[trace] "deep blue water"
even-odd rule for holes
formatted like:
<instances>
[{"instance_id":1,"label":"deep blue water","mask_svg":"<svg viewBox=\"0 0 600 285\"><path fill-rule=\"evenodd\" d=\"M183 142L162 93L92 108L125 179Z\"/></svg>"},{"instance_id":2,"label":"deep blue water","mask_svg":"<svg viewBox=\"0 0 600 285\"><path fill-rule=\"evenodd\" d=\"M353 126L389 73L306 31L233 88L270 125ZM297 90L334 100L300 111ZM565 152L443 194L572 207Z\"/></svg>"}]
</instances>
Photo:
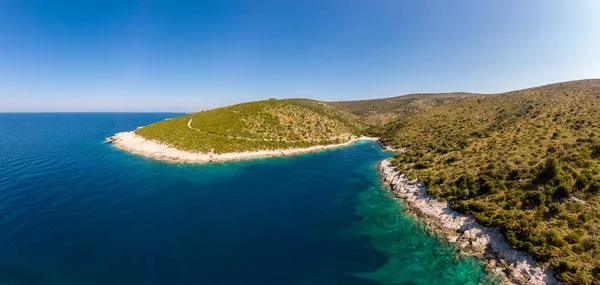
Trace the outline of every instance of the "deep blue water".
<instances>
[{"instance_id":1,"label":"deep blue water","mask_svg":"<svg viewBox=\"0 0 600 285\"><path fill-rule=\"evenodd\" d=\"M103 142L109 135L177 115L173 114L118 114L0 114L0 284L293 284L475 284L491 282L475 260L456 256L453 249L439 242L403 211L403 205L381 187L375 166L376 162L388 156L375 143L362 143L339 149L292 157L206 165L179 165L153 161L118 150Z\"/></svg>"}]
</instances>

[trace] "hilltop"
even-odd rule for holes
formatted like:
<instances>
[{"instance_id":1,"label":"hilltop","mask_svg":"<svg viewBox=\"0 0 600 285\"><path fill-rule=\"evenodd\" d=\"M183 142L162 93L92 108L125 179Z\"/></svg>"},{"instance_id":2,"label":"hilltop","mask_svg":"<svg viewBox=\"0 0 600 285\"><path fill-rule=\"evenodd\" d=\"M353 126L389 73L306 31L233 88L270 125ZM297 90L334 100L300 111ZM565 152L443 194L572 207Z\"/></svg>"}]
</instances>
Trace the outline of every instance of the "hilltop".
<instances>
[{"instance_id":1,"label":"hilltop","mask_svg":"<svg viewBox=\"0 0 600 285\"><path fill-rule=\"evenodd\" d=\"M327 102L329 105L346 110L360 117L366 123L375 127L383 127L390 123L414 114L425 111L438 106L462 100L480 96L480 94L466 93L440 93L438 94L413 94L387 98L366 100Z\"/></svg>"},{"instance_id":2,"label":"hilltop","mask_svg":"<svg viewBox=\"0 0 600 285\"><path fill-rule=\"evenodd\" d=\"M145 139L155 141L183 151L202 153L213 153L217 154L280 149L302 148L320 145L329 145L347 142L361 135L365 125L361 123L357 116L347 112L317 101L302 99L295 99L279 100L271 99L234 105L201 112L154 123L135 130L135 134Z\"/></svg>"},{"instance_id":3,"label":"hilltop","mask_svg":"<svg viewBox=\"0 0 600 285\"><path fill-rule=\"evenodd\" d=\"M454 209L473 216L482 225L499 228L511 246L528 252L535 260L552 268L557 278L568 284L600 284L600 151L600 80L582 80L549 85L517 91L474 97L437 106L390 123L382 131L381 140L384 144L407 151L394 157L393 163L398 171L426 183L428 193L443 201L450 201Z\"/></svg>"}]
</instances>

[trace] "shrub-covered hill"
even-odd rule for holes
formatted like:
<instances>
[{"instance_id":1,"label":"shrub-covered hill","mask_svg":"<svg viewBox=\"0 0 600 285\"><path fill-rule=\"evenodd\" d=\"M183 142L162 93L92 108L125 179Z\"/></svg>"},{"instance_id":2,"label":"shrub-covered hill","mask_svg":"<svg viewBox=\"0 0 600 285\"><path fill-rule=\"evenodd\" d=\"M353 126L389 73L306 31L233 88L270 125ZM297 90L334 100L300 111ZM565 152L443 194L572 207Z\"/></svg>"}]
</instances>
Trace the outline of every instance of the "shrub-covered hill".
<instances>
[{"instance_id":1,"label":"shrub-covered hill","mask_svg":"<svg viewBox=\"0 0 600 285\"><path fill-rule=\"evenodd\" d=\"M303 99L271 100L244 103L192 114L159 122L137 129L135 133L147 139L154 140L170 145L178 149L197 152L211 152L218 153L252 151L268 149L280 149L339 143L348 141L353 137L360 136L364 126L356 116L348 112L340 110L323 103L316 101Z\"/></svg>"},{"instance_id":2,"label":"shrub-covered hill","mask_svg":"<svg viewBox=\"0 0 600 285\"><path fill-rule=\"evenodd\" d=\"M427 110L437 106L466 99L481 96L477 94L467 93L442 93L438 94L413 94L389 98L366 100L349 101L327 102L332 106L350 111L350 112L359 116L368 124L378 127L382 127L395 120Z\"/></svg>"},{"instance_id":3,"label":"shrub-covered hill","mask_svg":"<svg viewBox=\"0 0 600 285\"><path fill-rule=\"evenodd\" d=\"M546 264L555 271L556 277L568 284L600 284L600 80L582 80L475 98L438 106L406 118L396 124L391 124L382 137L383 143L399 148L407 148L406 152L395 156L394 163L399 171L425 182L429 193L441 199L449 200L453 208L472 215L483 225L500 228L512 246L526 251L539 262Z\"/></svg>"}]
</instances>

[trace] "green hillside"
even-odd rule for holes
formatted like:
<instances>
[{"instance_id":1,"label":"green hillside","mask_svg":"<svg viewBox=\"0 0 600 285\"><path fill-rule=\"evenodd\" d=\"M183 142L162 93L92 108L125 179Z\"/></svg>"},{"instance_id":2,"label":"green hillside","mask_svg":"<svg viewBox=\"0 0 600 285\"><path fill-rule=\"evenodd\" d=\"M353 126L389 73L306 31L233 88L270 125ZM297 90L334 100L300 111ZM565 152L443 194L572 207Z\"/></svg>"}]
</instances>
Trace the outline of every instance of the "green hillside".
<instances>
[{"instance_id":1,"label":"green hillside","mask_svg":"<svg viewBox=\"0 0 600 285\"><path fill-rule=\"evenodd\" d=\"M156 140L182 150L201 152L213 152L217 153L251 151L269 149L280 149L346 142L354 136L360 136L365 127L355 115L338 109L317 101L303 99L270 100L245 103L192 114L151 124L135 131L139 135L148 139Z\"/></svg>"},{"instance_id":2,"label":"green hillside","mask_svg":"<svg viewBox=\"0 0 600 285\"><path fill-rule=\"evenodd\" d=\"M600 284L600 80L581 80L492 95L461 93L411 95L384 99L324 103L305 99L271 100L245 103L198 113L155 123L136 130L137 134L184 150L217 153L300 147L343 142L365 133L380 136L383 144L406 151L395 156L393 162L399 171L426 183L428 192L439 199L451 201L452 208L474 216L482 225L500 228L512 246L528 252L535 260L552 268L558 278L568 284Z\"/></svg>"},{"instance_id":3,"label":"green hillside","mask_svg":"<svg viewBox=\"0 0 600 285\"><path fill-rule=\"evenodd\" d=\"M425 182L429 193L439 198L451 201L453 208L472 215L483 225L500 228L512 246L527 251L539 262L549 265L566 284L600 284L600 80L584 80L556 84L512 92L478 97L440 105L404 118L388 125L381 139L383 143L399 148L406 148L406 152L395 156L394 163L401 172Z\"/></svg>"},{"instance_id":4,"label":"green hillside","mask_svg":"<svg viewBox=\"0 0 600 285\"><path fill-rule=\"evenodd\" d=\"M346 110L359 116L367 123L374 126L382 127L395 120L427 110L437 106L479 96L478 94L466 93L441 93L439 94L417 94L407 95L389 98L366 100L348 101L326 102L331 105Z\"/></svg>"}]
</instances>

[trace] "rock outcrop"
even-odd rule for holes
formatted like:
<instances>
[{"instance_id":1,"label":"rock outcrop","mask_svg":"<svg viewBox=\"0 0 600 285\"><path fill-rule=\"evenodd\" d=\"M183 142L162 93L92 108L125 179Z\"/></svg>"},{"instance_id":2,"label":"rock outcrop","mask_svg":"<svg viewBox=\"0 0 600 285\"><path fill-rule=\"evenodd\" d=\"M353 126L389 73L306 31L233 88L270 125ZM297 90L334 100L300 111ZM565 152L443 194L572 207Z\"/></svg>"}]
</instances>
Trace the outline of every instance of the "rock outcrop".
<instances>
[{"instance_id":1,"label":"rock outcrop","mask_svg":"<svg viewBox=\"0 0 600 285\"><path fill-rule=\"evenodd\" d=\"M492 271L503 275L505 284L528 284L532 285L553 284L563 284L554 278L550 270L541 266L536 266L534 261L526 254L511 248L507 243L503 235L495 229L484 227L478 224L473 217L462 214L452 210L447 202L442 202L427 194L425 185L417 180L412 181L396 171L390 160L384 160L378 165L385 184L389 185L394 194L405 201L409 211L422 220L433 230L445 237L450 243L456 244L462 254L480 257L487 262L488 268Z\"/></svg>"}]
</instances>

